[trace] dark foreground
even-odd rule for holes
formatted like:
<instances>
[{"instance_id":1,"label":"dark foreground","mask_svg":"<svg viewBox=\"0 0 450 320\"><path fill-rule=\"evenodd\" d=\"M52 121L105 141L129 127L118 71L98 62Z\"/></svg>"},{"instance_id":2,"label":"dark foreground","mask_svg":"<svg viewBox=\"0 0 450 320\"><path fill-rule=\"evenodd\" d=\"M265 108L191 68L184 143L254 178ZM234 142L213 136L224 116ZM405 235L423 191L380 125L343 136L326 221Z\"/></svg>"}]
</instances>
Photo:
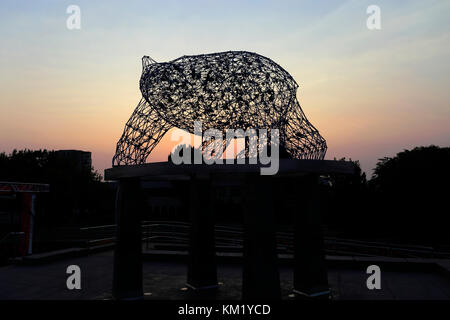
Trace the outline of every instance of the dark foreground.
<instances>
[{"instance_id":1,"label":"dark foreground","mask_svg":"<svg viewBox=\"0 0 450 320\"><path fill-rule=\"evenodd\" d=\"M87 256L67 259L38 265L12 265L0 268L0 300L40 300L55 299L74 300L111 299L113 260L113 251L107 251ZM370 300L374 299L401 300L450 300L450 283L444 267L441 271L415 267L409 268L407 264L402 264L402 268L382 268L381 290L367 290L366 281L368 276L364 265L361 261L352 267L351 263L337 264L329 268L328 276L333 298L337 300ZM186 273L186 266L183 262L171 261L162 262L158 261L145 261L143 267L145 299L177 300L192 299L226 299L237 300L241 299L242 271L240 264L232 263L223 263L218 265L218 274L221 285L219 290L214 294L209 293L203 297L185 289ZM70 265L78 265L81 269L81 290L68 290L66 286L66 268ZM292 299L291 292L293 286L292 275L292 269L288 266L281 266L280 271L280 276L283 299ZM351 257L341 257L333 259L341 261L356 259ZM441 266L449 265L448 261L439 261ZM381 257L379 265L384 265Z\"/></svg>"}]
</instances>

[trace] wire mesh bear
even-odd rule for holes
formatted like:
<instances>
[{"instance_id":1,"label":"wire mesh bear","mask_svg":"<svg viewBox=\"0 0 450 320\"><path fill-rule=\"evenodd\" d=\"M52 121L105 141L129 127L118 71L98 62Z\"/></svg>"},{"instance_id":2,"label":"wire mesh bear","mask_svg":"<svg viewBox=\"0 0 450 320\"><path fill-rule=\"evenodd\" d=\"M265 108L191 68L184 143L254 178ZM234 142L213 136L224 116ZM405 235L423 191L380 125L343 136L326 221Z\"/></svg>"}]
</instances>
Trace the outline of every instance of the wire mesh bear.
<instances>
[{"instance_id":1,"label":"wire mesh bear","mask_svg":"<svg viewBox=\"0 0 450 320\"><path fill-rule=\"evenodd\" d=\"M113 166L140 164L145 163L151 152L169 129L176 127L194 134L194 121L201 121L205 128L213 128L223 131L233 128L246 130L250 128L259 129L279 129L280 147L284 149L291 158L302 159L323 159L327 149L326 141L307 119L296 97L298 85L289 73L272 60L258 54L244 51L225 52L181 57L169 62L158 63L146 55L142 59L142 75L140 81L140 89L143 96L127 123L123 133L117 144L116 152L113 158ZM225 138L224 150L229 142ZM202 144L204 149L210 141Z\"/></svg>"}]
</instances>

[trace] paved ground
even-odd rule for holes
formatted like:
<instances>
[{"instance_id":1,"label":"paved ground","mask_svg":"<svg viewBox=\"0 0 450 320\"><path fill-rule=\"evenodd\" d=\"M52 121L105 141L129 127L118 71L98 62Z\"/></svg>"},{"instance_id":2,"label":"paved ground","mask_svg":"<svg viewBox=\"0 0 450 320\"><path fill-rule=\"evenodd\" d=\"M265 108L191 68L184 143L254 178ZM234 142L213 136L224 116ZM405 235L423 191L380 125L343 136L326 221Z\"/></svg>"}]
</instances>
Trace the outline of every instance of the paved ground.
<instances>
[{"instance_id":1,"label":"paved ground","mask_svg":"<svg viewBox=\"0 0 450 320\"><path fill-rule=\"evenodd\" d=\"M78 258L72 258L36 266L14 265L0 268L0 299L111 299L112 267L113 257L112 250L92 255ZM448 279L436 272L382 271L382 289L371 291L366 288L367 275L365 269L333 268L329 270L329 280L334 299L450 299L450 283ZM190 293L179 289L185 287L186 273L186 267L183 263L169 262L144 262L144 291L153 293L145 299L192 299ZM205 298L226 299L240 299L242 269L237 265L219 265L218 270L219 279L223 284L215 297L210 295ZM82 271L82 290L67 290L66 285L66 267L73 264L79 265ZM287 299L292 287L292 269L288 267L281 267L280 274L283 298Z\"/></svg>"}]
</instances>

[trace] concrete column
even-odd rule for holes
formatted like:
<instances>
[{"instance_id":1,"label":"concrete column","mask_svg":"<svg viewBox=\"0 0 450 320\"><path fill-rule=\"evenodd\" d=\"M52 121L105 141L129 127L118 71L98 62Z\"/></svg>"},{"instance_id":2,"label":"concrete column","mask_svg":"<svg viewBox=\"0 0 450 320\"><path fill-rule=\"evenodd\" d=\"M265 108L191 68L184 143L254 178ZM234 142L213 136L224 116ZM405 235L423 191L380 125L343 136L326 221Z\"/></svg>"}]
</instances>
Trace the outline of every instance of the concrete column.
<instances>
[{"instance_id":1,"label":"concrete column","mask_svg":"<svg viewBox=\"0 0 450 320\"><path fill-rule=\"evenodd\" d=\"M277 262L276 241L276 230L274 212L272 185L269 177L265 176L254 176L249 178L243 187L244 225L244 258L242 286L242 298L246 300L267 299L280 299L281 295L279 274Z\"/></svg>"},{"instance_id":2,"label":"concrete column","mask_svg":"<svg viewBox=\"0 0 450 320\"><path fill-rule=\"evenodd\" d=\"M143 296L142 271L142 248L141 215L144 203L143 202L142 192L139 178L125 178L120 180L116 200L116 220L117 225L116 234L116 243L114 255L113 290L113 297L116 299L141 299Z\"/></svg>"},{"instance_id":3,"label":"concrete column","mask_svg":"<svg viewBox=\"0 0 450 320\"><path fill-rule=\"evenodd\" d=\"M330 294L324 249L324 241L321 227L320 204L318 191L319 175L313 174L305 177L301 183L299 208L296 210L294 220L295 227L294 242L294 292L300 297L307 297L328 298Z\"/></svg>"},{"instance_id":4,"label":"concrete column","mask_svg":"<svg viewBox=\"0 0 450 320\"><path fill-rule=\"evenodd\" d=\"M201 179L193 175L191 179L189 205L191 225L189 243L188 273L187 280L187 285L192 289L212 289L218 287L216 258L215 249L214 220L213 195L211 191L211 186L210 179Z\"/></svg>"}]
</instances>

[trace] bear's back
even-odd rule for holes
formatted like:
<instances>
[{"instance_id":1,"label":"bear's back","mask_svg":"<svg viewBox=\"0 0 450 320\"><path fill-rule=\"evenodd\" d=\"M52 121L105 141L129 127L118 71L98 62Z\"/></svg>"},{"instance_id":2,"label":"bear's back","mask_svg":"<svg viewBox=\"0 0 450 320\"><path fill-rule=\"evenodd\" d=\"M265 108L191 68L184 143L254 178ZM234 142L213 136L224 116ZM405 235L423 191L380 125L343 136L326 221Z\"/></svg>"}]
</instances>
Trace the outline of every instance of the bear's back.
<instances>
[{"instance_id":1,"label":"bear's back","mask_svg":"<svg viewBox=\"0 0 450 320\"><path fill-rule=\"evenodd\" d=\"M218 53L190 56L184 56L166 63L160 64L147 73L144 72L141 81L141 90L148 103L154 107L165 120L175 126L183 128L192 128L194 120L202 121L206 127L221 129L277 126L281 122L296 95L298 85L288 72L271 60L255 53L240 51L230 51Z\"/></svg>"}]
</instances>

